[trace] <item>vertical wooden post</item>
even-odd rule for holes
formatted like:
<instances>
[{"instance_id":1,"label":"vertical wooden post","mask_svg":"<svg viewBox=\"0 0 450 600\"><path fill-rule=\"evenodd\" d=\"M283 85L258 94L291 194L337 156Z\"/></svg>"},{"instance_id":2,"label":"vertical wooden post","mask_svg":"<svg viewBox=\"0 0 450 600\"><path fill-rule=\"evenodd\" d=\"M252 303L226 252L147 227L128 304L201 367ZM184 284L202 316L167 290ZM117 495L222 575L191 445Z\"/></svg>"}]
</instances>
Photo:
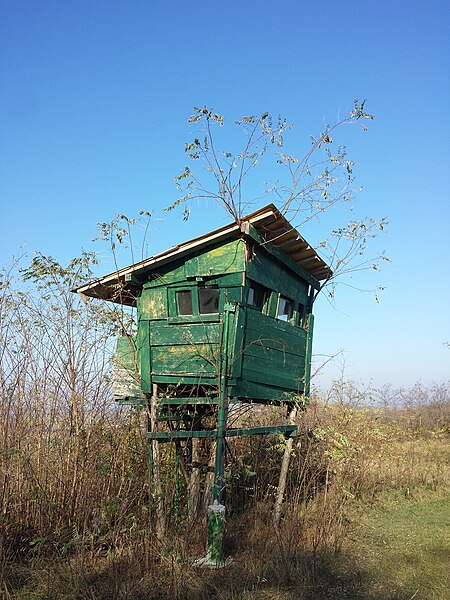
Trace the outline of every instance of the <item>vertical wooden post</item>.
<instances>
[{"instance_id":1,"label":"vertical wooden post","mask_svg":"<svg viewBox=\"0 0 450 600\"><path fill-rule=\"evenodd\" d=\"M278 528L279 524L286 486L289 467L293 444L293 437L289 437L286 441L282 462L279 479L274 507L273 522L275 528ZM295 424L295 419L297 415L298 408L296 404L290 411L288 419L289 424Z\"/></svg>"},{"instance_id":2,"label":"vertical wooden post","mask_svg":"<svg viewBox=\"0 0 450 600\"><path fill-rule=\"evenodd\" d=\"M207 471L205 479L202 501L202 509L206 514L208 507L212 501L212 489L214 481L214 472L216 449L216 441L211 439L211 442L208 453Z\"/></svg>"},{"instance_id":3,"label":"vertical wooden post","mask_svg":"<svg viewBox=\"0 0 450 600\"><path fill-rule=\"evenodd\" d=\"M159 541L163 541L165 535L166 525L162 493L161 473L160 464L160 453L159 442L154 439L151 441L152 451L152 463L153 479L154 501L156 517L156 533ZM152 432L156 432L158 427L157 410L157 384L152 384L152 393L150 409L150 414L151 428Z\"/></svg>"},{"instance_id":4,"label":"vertical wooden post","mask_svg":"<svg viewBox=\"0 0 450 600\"><path fill-rule=\"evenodd\" d=\"M274 508L273 521L275 528L278 528L281 516L282 505L284 498L291 455L293 446L293 438L291 437L286 440L286 442L277 490ZM308 314L306 322L307 335L305 356L304 377L304 398L306 401L309 397L310 391L311 364L312 354L312 341L314 318L312 314ZM295 424L295 420L298 410L298 403L290 411L288 419L290 424Z\"/></svg>"},{"instance_id":5,"label":"vertical wooden post","mask_svg":"<svg viewBox=\"0 0 450 600\"><path fill-rule=\"evenodd\" d=\"M305 357L305 364L304 387L304 393L305 399L309 399L310 391L311 368L312 352L313 329L314 325L314 314L308 314L307 319L306 325L307 329L307 335Z\"/></svg>"},{"instance_id":6,"label":"vertical wooden post","mask_svg":"<svg viewBox=\"0 0 450 600\"><path fill-rule=\"evenodd\" d=\"M225 446L225 441L228 413L228 364L229 342L229 333L231 314L235 312L235 306L231 304L225 304L224 311L224 320L222 340L219 391L218 419L217 426L216 449L214 471L214 481L212 489L213 504L208 507L207 555L205 564L209 562L209 566L218 567L223 565L223 541L225 526L225 507L222 503L224 483L223 478Z\"/></svg>"},{"instance_id":7,"label":"vertical wooden post","mask_svg":"<svg viewBox=\"0 0 450 600\"><path fill-rule=\"evenodd\" d=\"M188 486L188 518L191 523L195 521L198 512L200 492L201 475L200 464L200 454L199 449L200 443L200 439L193 438L191 441L192 446L191 455L191 471Z\"/></svg>"},{"instance_id":8,"label":"vertical wooden post","mask_svg":"<svg viewBox=\"0 0 450 600\"><path fill-rule=\"evenodd\" d=\"M226 428L228 413L228 356L229 328L230 314L235 312L235 306L227 303L224 308L224 321L222 341L221 361L220 372L218 414L216 448L215 462L214 481L212 492L214 501L220 502L223 490L223 476Z\"/></svg>"}]
</instances>

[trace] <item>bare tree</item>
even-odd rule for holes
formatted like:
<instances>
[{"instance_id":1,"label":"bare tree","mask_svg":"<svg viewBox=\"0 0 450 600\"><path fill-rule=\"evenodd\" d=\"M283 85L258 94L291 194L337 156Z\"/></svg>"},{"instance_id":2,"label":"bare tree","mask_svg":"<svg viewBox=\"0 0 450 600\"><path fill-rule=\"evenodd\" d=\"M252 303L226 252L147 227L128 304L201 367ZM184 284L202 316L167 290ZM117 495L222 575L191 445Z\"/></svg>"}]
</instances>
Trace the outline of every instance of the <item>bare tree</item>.
<instances>
[{"instance_id":1,"label":"bare tree","mask_svg":"<svg viewBox=\"0 0 450 600\"><path fill-rule=\"evenodd\" d=\"M350 209L354 194L354 161L348 157L346 146L334 144L333 137L343 126L358 125L366 132L365 122L374 118L365 108L365 101L354 100L352 111L326 126L319 135L311 136L309 149L299 157L285 151L287 132L293 128L280 116L275 119L267 112L259 116L245 116L234 123L243 133L243 142L239 150L233 151L220 148L217 141L220 136L215 127L224 127L224 117L205 107L196 107L188 122L196 127L195 137L185 145L185 154L190 163L174 178L180 195L166 210L170 211L181 205L184 219L189 217L189 202L198 199L217 202L238 224L245 213L253 210L269 197L296 229L338 207L346 206ZM333 277L327 282L328 286L342 280L343 276L367 269L378 269L380 262L390 260L382 254L371 257L367 256L369 241L385 228L386 220L368 217L358 220L353 218L331 231L328 238L317 245L333 272ZM268 167L271 173L275 164L277 169L275 182L264 181L261 185L255 180L254 169L259 166L261 171Z\"/></svg>"}]
</instances>

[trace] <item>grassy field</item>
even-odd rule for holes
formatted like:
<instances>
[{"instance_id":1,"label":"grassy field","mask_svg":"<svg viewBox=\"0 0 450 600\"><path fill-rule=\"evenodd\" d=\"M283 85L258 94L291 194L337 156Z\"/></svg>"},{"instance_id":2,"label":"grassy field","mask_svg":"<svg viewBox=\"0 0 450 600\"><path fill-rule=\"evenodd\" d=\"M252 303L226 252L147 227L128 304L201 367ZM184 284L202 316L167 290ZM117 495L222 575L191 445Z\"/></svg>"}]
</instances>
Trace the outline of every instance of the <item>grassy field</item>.
<instances>
[{"instance_id":1,"label":"grassy field","mask_svg":"<svg viewBox=\"0 0 450 600\"><path fill-rule=\"evenodd\" d=\"M434 493L429 492L416 499L385 497L379 506L370 510L364 515L356 536L349 545L358 558L356 563L361 570L363 582L375 597L390 598L410 598L415 594L415 598L426 600L442 600L449 597L450 587L450 571L449 567L450 551L450 497L446 496L440 497Z\"/></svg>"},{"instance_id":2,"label":"grassy field","mask_svg":"<svg viewBox=\"0 0 450 600\"><path fill-rule=\"evenodd\" d=\"M447 600L450 588L449 563L449 497L430 492L417 499L385 497L374 507L360 507L360 514L351 525L352 532L339 554L321 552L313 564L311 556L303 555L299 549L286 549L287 559L292 561L290 570L283 575L279 563L270 564L253 553L251 546L235 554L233 564L220 571L200 571L188 565L173 564L170 554L159 566L159 579L154 572L146 574L142 564L133 557L111 555L95 561L90 566L79 556L49 560L35 558L31 563L16 563L16 570L10 570L8 582L3 581L2 598L20 598L32 600L90 598L135 598L139 600L154 598L215 598L219 600L323 600L327 599L368 600Z\"/></svg>"}]
</instances>

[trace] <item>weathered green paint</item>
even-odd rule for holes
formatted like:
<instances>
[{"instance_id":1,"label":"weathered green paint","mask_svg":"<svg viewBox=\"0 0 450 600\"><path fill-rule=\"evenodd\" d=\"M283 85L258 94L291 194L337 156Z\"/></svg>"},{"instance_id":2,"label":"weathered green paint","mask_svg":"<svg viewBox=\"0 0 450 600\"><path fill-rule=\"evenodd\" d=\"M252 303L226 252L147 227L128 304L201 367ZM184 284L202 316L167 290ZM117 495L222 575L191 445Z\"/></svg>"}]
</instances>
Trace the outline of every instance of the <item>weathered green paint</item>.
<instances>
[{"instance_id":1,"label":"weathered green paint","mask_svg":"<svg viewBox=\"0 0 450 600\"><path fill-rule=\"evenodd\" d=\"M303 328L274 319L253 308L241 308L237 328L240 338L235 340L234 367L231 372L237 379L236 387L231 392L239 397L248 398L257 398L261 400L277 399L283 401L283 392L303 393L303 385L305 358L306 333ZM265 388L269 386L269 395Z\"/></svg>"},{"instance_id":2,"label":"weathered green paint","mask_svg":"<svg viewBox=\"0 0 450 600\"><path fill-rule=\"evenodd\" d=\"M236 379L241 377L242 367L242 358L244 335L244 331L246 319L246 310L240 305L236 303L235 310L235 314L229 342L229 366L228 370L229 380L229 385L232 385ZM231 396L236 395L230 393Z\"/></svg>"},{"instance_id":3,"label":"weathered green paint","mask_svg":"<svg viewBox=\"0 0 450 600\"><path fill-rule=\"evenodd\" d=\"M136 342L136 338L131 336L120 336L117 341L116 351L113 360L114 367L113 378L113 390L115 399L119 400L126 397L132 397L143 398L141 390L138 359L138 354Z\"/></svg>"},{"instance_id":4,"label":"weathered green paint","mask_svg":"<svg viewBox=\"0 0 450 600\"><path fill-rule=\"evenodd\" d=\"M181 375L201 375L204 373L212 374L217 372L217 358L214 352L218 349L212 344L194 344L176 345L152 346L151 350L152 370L152 374L161 375L175 373Z\"/></svg>"},{"instance_id":5,"label":"weathered green paint","mask_svg":"<svg viewBox=\"0 0 450 600\"><path fill-rule=\"evenodd\" d=\"M211 566L220 566L223 562L223 542L225 527L225 506L215 501L212 505L208 507L207 538L207 559Z\"/></svg>"},{"instance_id":6,"label":"weathered green paint","mask_svg":"<svg viewBox=\"0 0 450 600\"><path fill-rule=\"evenodd\" d=\"M165 275L157 277L143 284L143 290L154 289L159 287L169 289L182 289L188 286L196 286L198 282L197 282L196 278L186 279L188 278L179 278L181 274L178 276L176 281L167 281L169 273ZM228 274L218 274L205 278L210 285L216 285L223 288L238 287L242 286L242 271Z\"/></svg>"},{"instance_id":7,"label":"weathered green paint","mask_svg":"<svg viewBox=\"0 0 450 600\"><path fill-rule=\"evenodd\" d=\"M140 319L138 326L138 332L137 339L139 363L140 367L141 389L143 393L151 393L151 371L149 333L150 321Z\"/></svg>"},{"instance_id":8,"label":"weathered green paint","mask_svg":"<svg viewBox=\"0 0 450 600\"><path fill-rule=\"evenodd\" d=\"M277 404L289 403L302 392L297 390L286 391L282 388L277 387L273 385L258 383L241 378L233 382L229 385L230 396L239 398L243 401L254 401L256 398L258 403L267 404Z\"/></svg>"},{"instance_id":9,"label":"weathered green paint","mask_svg":"<svg viewBox=\"0 0 450 600\"><path fill-rule=\"evenodd\" d=\"M212 246L200 252L195 252L194 255L187 256L183 259L178 259L167 265L158 269L158 273L152 273L151 278L143 285L144 289L147 289L160 286L170 286L184 283L190 279L195 279L196 277L213 278L218 275L225 276L236 273L242 273L245 269L245 250L243 240L234 240L221 245Z\"/></svg>"},{"instance_id":10,"label":"weathered green paint","mask_svg":"<svg viewBox=\"0 0 450 600\"><path fill-rule=\"evenodd\" d=\"M218 388L219 377L226 376L230 394L245 400L282 402L293 394L305 394L310 372L305 369L307 362L307 341L310 329L307 317L300 324L297 312L299 303L310 309L308 292L316 282L286 256L277 249L272 252L270 244L254 244L249 260L245 260L246 242L241 239L203 249L166 265L157 273L150 273L138 300L137 360L142 392L150 393L152 382L161 385L205 385ZM198 289L202 286L214 286L219 288L219 308L216 314L199 314ZM263 312L245 304L251 279L271 290ZM191 290L194 315L177 315L176 291ZM294 313L289 323L277 320L276 316L280 293L293 301ZM229 329L225 341L222 328L227 303L234 306L227 319ZM250 234L254 240L259 240L257 232L251 229ZM220 367L226 358L226 374ZM133 392L128 396L140 398L138 393Z\"/></svg>"},{"instance_id":11,"label":"weathered green paint","mask_svg":"<svg viewBox=\"0 0 450 600\"><path fill-rule=\"evenodd\" d=\"M314 315L309 314L306 321L307 333L306 351L305 362L304 387L304 395L308 400L310 392L310 379L311 371L312 349L313 334L314 320Z\"/></svg>"},{"instance_id":12,"label":"weathered green paint","mask_svg":"<svg viewBox=\"0 0 450 600\"><path fill-rule=\"evenodd\" d=\"M244 240L238 239L225 244L218 245L200 253L185 262L185 274L186 278L201 277L208 277L218 274L226 274L238 272L242 272L245 268Z\"/></svg>"},{"instance_id":13,"label":"weathered green paint","mask_svg":"<svg viewBox=\"0 0 450 600\"><path fill-rule=\"evenodd\" d=\"M263 252L256 250L252 261L247 264L246 274L248 278L255 281L276 292L280 292L292 300L306 304L308 287L307 283L302 280L298 280L293 273L290 272L281 265L281 267ZM275 316L274 311L271 316Z\"/></svg>"},{"instance_id":14,"label":"weathered green paint","mask_svg":"<svg viewBox=\"0 0 450 600\"><path fill-rule=\"evenodd\" d=\"M141 319L164 319L168 317L167 296L167 289L164 287L160 287L156 288L143 290L139 298L139 302L138 306Z\"/></svg>"},{"instance_id":15,"label":"weathered green paint","mask_svg":"<svg viewBox=\"0 0 450 600\"><path fill-rule=\"evenodd\" d=\"M149 393L151 382L173 384L203 383L217 385L220 369L220 355L227 356L227 376L233 388L231 394L239 397L265 401L272 398L282 401L283 393L304 393L309 373L305 372L308 333L302 327L274 319L253 308L238 305L234 314L230 315L229 332L225 346L221 340L221 323L215 320L220 316L214 316L214 321L199 322L198 317L190 317L188 322L180 321L172 322L168 319L140 320L137 339L137 354L142 393ZM131 390L127 396L139 397L138 392ZM266 393L260 386L269 386L270 394ZM311 328L308 323L308 332Z\"/></svg>"},{"instance_id":16,"label":"weathered green paint","mask_svg":"<svg viewBox=\"0 0 450 600\"><path fill-rule=\"evenodd\" d=\"M223 321L223 335L221 347L221 358L219 384L219 395L216 448L214 478L212 489L213 499L220 502L223 484L223 473L225 446L225 440L228 411L228 374L229 344L231 324L230 322L235 312L235 306L227 303L224 308Z\"/></svg>"},{"instance_id":17,"label":"weathered green paint","mask_svg":"<svg viewBox=\"0 0 450 600\"><path fill-rule=\"evenodd\" d=\"M189 321L179 321L176 323L169 321L164 322L152 323L150 334L150 342L151 346L189 346L208 343L218 349L220 346L220 339L221 327L218 315L216 315L217 322L199 322L198 317Z\"/></svg>"}]
</instances>

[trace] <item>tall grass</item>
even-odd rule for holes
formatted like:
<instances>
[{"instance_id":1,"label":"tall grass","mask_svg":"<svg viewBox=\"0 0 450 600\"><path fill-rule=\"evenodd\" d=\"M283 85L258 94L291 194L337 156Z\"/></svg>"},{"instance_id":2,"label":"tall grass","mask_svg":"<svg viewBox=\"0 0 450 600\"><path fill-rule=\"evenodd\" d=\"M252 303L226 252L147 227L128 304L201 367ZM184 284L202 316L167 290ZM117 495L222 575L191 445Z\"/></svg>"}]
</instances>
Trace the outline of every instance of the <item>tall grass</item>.
<instances>
[{"instance_id":1,"label":"tall grass","mask_svg":"<svg viewBox=\"0 0 450 600\"><path fill-rule=\"evenodd\" d=\"M137 410L116 408L111 401L108 358L118 316L81 300L68 291L88 270L89 262L73 262L66 270L50 259L42 259L23 274L31 286L25 289L11 270L0 277L0 592L2 598L124 598L243 598L259 589L271 589L273 595L293 586L308 590L328 556L341 551L353 529L356 514L388 493L412 499L428 491L444 494L450 481L448 467L449 386L417 387L410 390L381 390L375 404L368 405L368 397L347 384L336 385L326 397L317 397L298 420L299 434L294 445L281 526L275 531L272 524L273 503L284 445L284 437L234 439L230 441L226 467L228 528L226 551L235 558L226 579L218 572L198 572L190 558L204 554L205 523L189 521L185 510L188 492L181 476L179 483L179 515L174 517L173 451L165 445L163 458L168 534L164 543L157 542L150 500L144 415ZM277 408L247 412L246 421L273 422Z\"/></svg>"}]
</instances>

